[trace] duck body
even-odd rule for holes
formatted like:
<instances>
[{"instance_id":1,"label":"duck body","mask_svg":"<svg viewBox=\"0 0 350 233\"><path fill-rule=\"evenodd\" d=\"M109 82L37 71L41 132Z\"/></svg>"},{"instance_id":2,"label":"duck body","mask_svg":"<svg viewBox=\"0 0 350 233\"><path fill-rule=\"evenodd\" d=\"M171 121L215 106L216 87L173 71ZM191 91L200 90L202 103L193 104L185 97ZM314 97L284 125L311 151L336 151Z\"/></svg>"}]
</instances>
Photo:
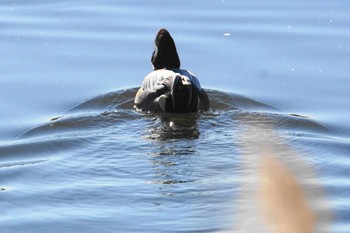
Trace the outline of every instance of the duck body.
<instances>
[{"instance_id":1,"label":"duck body","mask_svg":"<svg viewBox=\"0 0 350 233\"><path fill-rule=\"evenodd\" d=\"M209 110L209 99L205 91L202 89L198 79L190 72L184 69L180 69L180 60L177 53L175 43L167 30L161 29L158 33L155 40L155 48L151 60L154 70L147 75L144 79L142 85L136 94L134 102L137 109L142 111L159 112L165 112L182 113L195 112L198 110Z\"/></svg>"},{"instance_id":2,"label":"duck body","mask_svg":"<svg viewBox=\"0 0 350 233\"><path fill-rule=\"evenodd\" d=\"M144 79L141 87L135 97L135 104L136 108L143 111L160 112L168 112L179 113L194 112L198 110L207 110L209 107L209 101L205 92L201 87L198 79L189 71L182 69L174 69L170 70L166 69L160 69L150 72Z\"/></svg>"}]
</instances>

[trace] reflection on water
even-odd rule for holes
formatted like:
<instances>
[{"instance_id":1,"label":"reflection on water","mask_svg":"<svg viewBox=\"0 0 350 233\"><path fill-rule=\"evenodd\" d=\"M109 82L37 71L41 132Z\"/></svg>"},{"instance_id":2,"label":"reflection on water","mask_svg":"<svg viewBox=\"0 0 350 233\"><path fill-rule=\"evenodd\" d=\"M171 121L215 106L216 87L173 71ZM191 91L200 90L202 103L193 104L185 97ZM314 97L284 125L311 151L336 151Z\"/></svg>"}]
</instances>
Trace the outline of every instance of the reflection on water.
<instances>
[{"instance_id":1,"label":"reflection on water","mask_svg":"<svg viewBox=\"0 0 350 233\"><path fill-rule=\"evenodd\" d=\"M186 139L195 139L199 137L199 132L197 126L197 116L194 112L193 114L163 114L154 116L153 120L155 124L149 127L151 128L146 128L147 132L146 138L158 140L162 140L167 141L167 140Z\"/></svg>"},{"instance_id":2,"label":"reflection on water","mask_svg":"<svg viewBox=\"0 0 350 233\"><path fill-rule=\"evenodd\" d=\"M174 193L170 194L170 188L166 185L173 184L178 184L190 182L194 182L192 175L195 169L190 165L191 160L198 155L198 153L193 145L188 145L184 144L176 145L174 143L162 144L157 148L155 148L155 151L147 155L150 156L150 161L154 170L154 175L156 179L151 181L151 183L164 185L160 190L167 189L167 195L175 195ZM187 167L182 166L187 163ZM181 176L178 175L181 174Z\"/></svg>"}]
</instances>

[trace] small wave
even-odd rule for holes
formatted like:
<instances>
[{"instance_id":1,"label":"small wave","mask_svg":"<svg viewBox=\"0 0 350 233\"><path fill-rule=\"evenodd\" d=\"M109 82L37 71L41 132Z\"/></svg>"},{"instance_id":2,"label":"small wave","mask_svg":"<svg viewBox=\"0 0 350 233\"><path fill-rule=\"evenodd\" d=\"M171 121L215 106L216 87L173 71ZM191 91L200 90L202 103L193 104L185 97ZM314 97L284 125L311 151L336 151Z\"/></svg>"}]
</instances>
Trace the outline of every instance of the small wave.
<instances>
[{"instance_id":1,"label":"small wave","mask_svg":"<svg viewBox=\"0 0 350 233\"><path fill-rule=\"evenodd\" d=\"M26 166L35 165L47 162L50 160L33 160L31 161L19 161L4 163L0 163L0 169L8 168L12 168Z\"/></svg>"},{"instance_id":2,"label":"small wave","mask_svg":"<svg viewBox=\"0 0 350 233\"><path fill-rule=\"evenodd\" d=\"M241 95L214 90L207 90L210 100L210 111L213 112L219 112L233 110L256 111L268 111L270 112L281 111L279 108L260 102L251 98L246 97Z\"/></svg>"},{"instance_id":3,"label":"small wave","mask_svg":"<svg viewBox=\"0 0 350 233\"><path fill-rule=\"evenodd\" d=\"M227 124L233 121L242 120L246 123L252 122L253 123L266 124L271 127L275 127L286 132L297 132L306 134L313 133L318 133L322 134L331 132L327 127L307 117L296 114L289 114L278 108L241 95L214 90L206 90L210 99L210 110L207 112L201 112L197 115L189 114L151 114L136 112L134 109L134 96L139 88L131 88L107 93L80 102L62 111L59 116L52 117L50 121L43 124L27 130L19 134L18 138L36 137L40 136L71 137L91 135L95 135L117 124L128 124L132 121L142 118L155 119L159 121L147 137L150 138L163 138L168 139L172 137L177 138L198 138L199 133L196 127L197 119L200 118L211 120L212 124ZM139 125L140 129L146 126Z\"/></svg>"},{"instance_id":4,"label":"small wave","mask_svg":"<svg viewBox=\"0 0 350 233\"><path fill-rule=\"evenodd\" d=\"M132 89L127 89L110 92L105 94L99 95L90 99L85 100L74 105L62 111L64 113L90 112L100 112L113 111L117 109L122 109L126 110L129 109L133 109L134 101L134 97L136 94L138 88L130 88Z\"/></svg>"}]
</instances>

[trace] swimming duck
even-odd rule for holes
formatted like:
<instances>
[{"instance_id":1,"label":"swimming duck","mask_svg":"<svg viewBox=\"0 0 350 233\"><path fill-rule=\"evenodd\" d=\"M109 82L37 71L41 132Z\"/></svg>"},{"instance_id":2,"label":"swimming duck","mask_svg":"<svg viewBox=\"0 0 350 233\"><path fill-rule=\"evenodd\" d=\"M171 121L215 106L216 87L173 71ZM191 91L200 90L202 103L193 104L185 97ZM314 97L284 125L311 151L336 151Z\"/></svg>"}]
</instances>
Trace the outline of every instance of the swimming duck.
<instances>
[{"instance_id":1,"label":"swimming duck","mask_svg":"<svg viewBox=\"0 0 350 233\"><path fill-rule=\"evenodd\" d=\"M151 57L151 61L154 70L145 77L141 86L136 95L134 100L135 106L138 110L156 112L164 112L183 113L194 112L198 110L209 110L209 98L205 91L202 89L198 79L189 71L180 68L180 61L174 41L169 32L165 29L160 29L155 39L155 47Z\"/></svg>"}]
</instances>

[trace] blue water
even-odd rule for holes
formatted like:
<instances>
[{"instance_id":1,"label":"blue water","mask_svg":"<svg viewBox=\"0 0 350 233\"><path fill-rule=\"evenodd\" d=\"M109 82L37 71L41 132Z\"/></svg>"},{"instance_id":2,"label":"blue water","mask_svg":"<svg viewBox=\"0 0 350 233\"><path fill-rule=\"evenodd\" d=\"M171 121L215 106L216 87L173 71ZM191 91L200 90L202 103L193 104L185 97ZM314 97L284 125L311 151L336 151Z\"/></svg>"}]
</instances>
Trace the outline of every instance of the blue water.
<instances>
[{"instance_id":1,"label":"blue water","mask_svg":"<svg viewBox=\"0 0 350 233\"><path fill-rule=\"evenodd\" d=\"M350 232L349 192L350 114L348 66L350 53L349 11L350 1L226 1L62 1L57 3L40 1L0 1L0 186L0 232L257 232L246 226L258 226L254 220L258 212L243 198L246 188L259 185L246 172L252 170L257 173L259 169L248 167L260 160L253 155L257 145L267 147L294 171L300 183L309 192L310 203L318 219L316 232ZM211 101L211 109L207 112L184 116L137 113L133 108L133 97L144 76L151 71L150 59L155 35L161 27L167 28L175 40L183 68L191 70L207 90ZM249 206L252 212L243 211Z\"/></svg>"}]
</instances>

